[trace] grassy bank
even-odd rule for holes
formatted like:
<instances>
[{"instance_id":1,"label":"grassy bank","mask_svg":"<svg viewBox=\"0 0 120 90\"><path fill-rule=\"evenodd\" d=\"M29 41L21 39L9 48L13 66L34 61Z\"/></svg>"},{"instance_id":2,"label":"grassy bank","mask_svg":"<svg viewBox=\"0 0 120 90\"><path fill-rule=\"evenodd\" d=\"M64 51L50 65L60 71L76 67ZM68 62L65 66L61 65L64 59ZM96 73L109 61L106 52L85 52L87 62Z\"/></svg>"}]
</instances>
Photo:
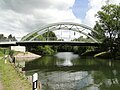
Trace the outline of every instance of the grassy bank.
<instances>
[{"instance_id":1,"label":"grassy bank","mask_svg":"<svg viewBox=\"0 0 120 90\"><path fill-rule=\"evenodd\" d=\"M12 64L8 62L5 64L3 60L4 59L0 59L0 70L1 76L0 80L2 81L4 88L4 90L32 90L32 88L30 87L32 87L24 77L18 72L17 72Z\"/></svg>"}]
</instances>

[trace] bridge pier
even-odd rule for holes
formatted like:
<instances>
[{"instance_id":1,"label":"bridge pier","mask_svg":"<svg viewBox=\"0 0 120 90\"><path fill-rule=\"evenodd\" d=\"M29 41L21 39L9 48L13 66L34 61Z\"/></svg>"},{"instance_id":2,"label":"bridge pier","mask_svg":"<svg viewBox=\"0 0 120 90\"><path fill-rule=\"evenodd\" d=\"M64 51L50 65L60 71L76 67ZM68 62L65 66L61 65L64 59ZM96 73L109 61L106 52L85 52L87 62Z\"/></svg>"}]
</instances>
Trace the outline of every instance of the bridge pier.
<instances>
[{"instance_id":1,"label":"bridge pier","mask_svg":"<svg viewBox=\"0 0 120 90\"><path fill-rule=\"evenodd\" d=\"M25 54L26 50L26 47L24 46L11 46L10 49L16 51L24 52Z\"/></svg>"}]
</instances>

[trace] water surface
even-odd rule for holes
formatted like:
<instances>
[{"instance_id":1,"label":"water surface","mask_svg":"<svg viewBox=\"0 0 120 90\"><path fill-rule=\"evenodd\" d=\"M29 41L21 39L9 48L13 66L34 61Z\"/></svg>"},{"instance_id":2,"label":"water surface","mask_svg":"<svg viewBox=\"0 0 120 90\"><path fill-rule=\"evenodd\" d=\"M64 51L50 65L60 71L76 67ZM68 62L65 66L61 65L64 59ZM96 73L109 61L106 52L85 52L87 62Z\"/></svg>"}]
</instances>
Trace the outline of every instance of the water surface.
<instances>
[{"instance_id":1,"label":"water surface","mask_svg":"<svg viewBox=\"0 0 120 90\"><path fill-rule=\"evenodd\" d=\"M76 54L71 53L73 52L62 52L57 54L53 56L44 56L40 58L33 61L27 62L25 62L25 66L24 70L26 71L26 75L29 76L36 72L39 74L39 80L41 81L43 90L120 90L120 61L118 60L114 61L108 60L96 59L88 58L82 59Z\"/></svg>"}]
</instances>

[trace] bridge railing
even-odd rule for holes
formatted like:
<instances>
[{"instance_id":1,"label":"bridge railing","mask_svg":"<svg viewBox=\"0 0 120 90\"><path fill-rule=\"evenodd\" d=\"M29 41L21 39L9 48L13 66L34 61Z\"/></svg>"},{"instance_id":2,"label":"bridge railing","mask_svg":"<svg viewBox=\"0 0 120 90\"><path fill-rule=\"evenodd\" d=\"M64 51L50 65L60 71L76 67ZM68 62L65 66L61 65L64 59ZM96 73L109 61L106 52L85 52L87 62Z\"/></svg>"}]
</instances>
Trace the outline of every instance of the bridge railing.
<instances>
[{"instance_id":1,"label":"bridge railing","mask_svg":"<svg viewBox=\"0 0 120 90\"><path fill-rule=\"evenodd\" d=\"M58 38L54 37L46 37L42 38L36 38L32 41L64 41L62 42L66 41L70 41L75 42L73 41L82 42L88 43L86 42L90 43L91 42L95 42L93 41L89 38L80 38L82 39L78 38L80 39L76 38L74 38L70 37L72 38L68 37L62 37Z\"/></svg>"}]
</instances>

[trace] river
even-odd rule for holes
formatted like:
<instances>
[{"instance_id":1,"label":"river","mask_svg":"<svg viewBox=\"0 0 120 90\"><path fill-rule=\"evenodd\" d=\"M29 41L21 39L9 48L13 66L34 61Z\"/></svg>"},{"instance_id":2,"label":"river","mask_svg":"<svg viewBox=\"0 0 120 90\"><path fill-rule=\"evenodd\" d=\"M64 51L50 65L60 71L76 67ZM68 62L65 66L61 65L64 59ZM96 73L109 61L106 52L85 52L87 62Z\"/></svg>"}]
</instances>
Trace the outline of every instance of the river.
<instances>
[{"instance_id":1,"label":"river","mask_svg":"<svg viewBox=\"0 0 120 90\"><path fill-rule=\"evenodd\" d=\"M53 56L44 56L40 58L29 62L25 62L24 69L26 72L26 76L30 76L34 73L37 72L39 75L39 79L42 84L42 90L120 90L120 61L118 60L108 60L89 58L81 58L76 54L71 53L73 52L60 52Z\"/></svg>"}]
</instances>

